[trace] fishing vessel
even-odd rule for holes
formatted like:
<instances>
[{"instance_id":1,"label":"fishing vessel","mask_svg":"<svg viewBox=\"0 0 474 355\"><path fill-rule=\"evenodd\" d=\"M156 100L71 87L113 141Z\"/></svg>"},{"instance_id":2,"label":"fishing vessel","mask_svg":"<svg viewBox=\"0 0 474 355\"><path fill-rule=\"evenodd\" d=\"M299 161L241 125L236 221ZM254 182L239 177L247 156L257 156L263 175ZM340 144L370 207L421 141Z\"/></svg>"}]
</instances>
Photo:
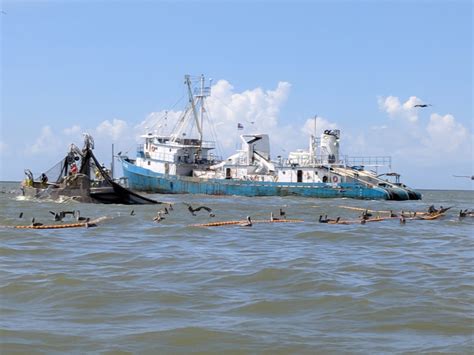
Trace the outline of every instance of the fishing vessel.
<instances>
[{"instance_id":1,"label":"fishing vessel","mask_svg":"<svg viewBox=\"0 0 474 355\"><path fill-rule=\"evenodd\" d=\"M350 157L340 155L339 150L341 134L340 130L325 130L319 138L313 133L309 138L309 146L307 150L302 149L289 153L287 158L272 159L270 152L270 137L266 133L240 134L241 148L234 154L225 159L220 159L215 152L216 142L203 139L205 107L205 99L211 94L211 83L208 87L203 76L199 77L198 86L194 86L190 76L186 74L185 81L189 98L189 102L171 133L163 135L157 131L146 132L142 137L144 143L138 146L136 158L120 155L124 175L131 189L161 193L180 193L252 196L300 196L322 198L344 198L399 200L421 200L421 194L400 182L400 174L391 171L391 157ZM187 131L190 126L194 127L194 136ZM242 128L239 122L237 129Z\"/></svg>"},{"instance_id":2,"label":"fishing vessel","mask_svg":"<svg viewBox=\"0 0 474 355\"><path fill-rule=\"evenodd\" d=\"M73 144L70 145L69 151L63 159L53 167L35 179L32 172L28 169L25 170L26 177L21 186L22 195L28 198L56 200L61 200L69 198L79 202L113 204L155 204L159 202L140 195L122 186L113 180L109 171L102 165L99 162L93 153L94 143L93 139L90 135L85 134L84 148L82 150Z\"/></svg>"}]
</instances>

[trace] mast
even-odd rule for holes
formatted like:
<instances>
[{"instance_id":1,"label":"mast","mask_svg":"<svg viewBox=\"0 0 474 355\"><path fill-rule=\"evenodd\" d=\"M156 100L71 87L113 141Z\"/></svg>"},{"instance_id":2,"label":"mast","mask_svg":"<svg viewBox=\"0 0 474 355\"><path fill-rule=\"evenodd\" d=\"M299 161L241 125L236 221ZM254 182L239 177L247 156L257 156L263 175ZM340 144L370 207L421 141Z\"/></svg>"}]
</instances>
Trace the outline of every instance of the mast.
<instances>
[{"instance_id":1,"label":"mast","mask_svg":"<svg viewBox=\"0 0 474 355\"><path fill-rule=\"evenodd\" d=\"M194 118L195 118L197 128L200 135L201 141L202 139L202 131L200 123L198 117L194 100L194 96L192 91L190 75L185 75L185 80L188 88L189 100L190 103L192 108Z\"/></svg>"},{"instance_id":2,"label":"mast","mask_svg":"<svg viewBox=\"0 0 474 355\"><path fill-rule=\"evenodd\" d=\"M114 172L114 143L112 143L112 153L111 168L111 177L113 180Z\"/></svg>"},{"instance_id":3,"label":"mast","mask_svg":"<svg viewBox=\"0 0 474 355\"><path fill-rule=\"evenodd\" d=\"M316 129L317 119L317 115L314 116L313 134L310 135L310 155L311 163L314 164L316 163L316 157L317 159L316 150L316 146L315 142L316 138Z\"/></svg>"}]
</instances>

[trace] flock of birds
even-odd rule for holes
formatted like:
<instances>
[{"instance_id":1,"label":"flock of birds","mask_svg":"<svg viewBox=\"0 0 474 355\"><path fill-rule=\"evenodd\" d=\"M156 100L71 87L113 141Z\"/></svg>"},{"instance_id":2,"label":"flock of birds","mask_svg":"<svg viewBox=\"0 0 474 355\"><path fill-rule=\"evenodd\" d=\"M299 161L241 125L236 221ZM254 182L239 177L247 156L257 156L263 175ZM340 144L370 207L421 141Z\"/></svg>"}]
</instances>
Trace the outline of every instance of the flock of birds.
<instances>
[{"instance_id":1,"label":"flock of birds","mask_svg":"<svg viewBox=\"0 0 474 355\"><path fill-rule=\"evenodd\" d=\"M391 211L372 211L365 208L357 220L342 220L340 216L334 218L330 218L326 215L319 215L319 223L340 224L358 223L363 224L367 222L398 218L401 224L405 224L407 219L423 220L434 219L444 215L446 211L450 210L452 207L446 207L441 206L437 208L433 205L428 207L427 212L408 212L402 211L398 214ZM49 211L55 222L62 222L70 216L76 223L81 223L87 227L94 227L97 225L91 221L90 217L82 217L79 210L69 210L65 211ZM182 203L187 206L187 211L193 216L203 215L204 211L210 219L216 216L213 212L212 208L203 205L195 207L187 203ZM174 209L173 204L168 203L158 211L152 220L157 223L160 223L170 215ZM276 213L270 212L270 218L265 222L275 222L277 221L284 222L288 221L286 211L282 208ZM233 224L245 227L251 227L254 223L251 217L247 216L245 220L239 221L216 222L209 225L218 225ZM459 218L474 217L474 210L464 209L459 210ZM31 221L31 226L36 227L43 226L45 224L38 222L33 217ZM374 216L374 212L381 212L388 213L388 216L382 218L380 215ZM130 215L135 216L135 210L131 210ZM18 218L23 218L23 212L21 212ZM297 222L302 220L293 220Z\"/></svg>"},{"instance_id":2,"label":"flock of birds","mask_svg":"<svg viewBox=\"0 0 474 355\"><path fill-rule=\"evenodd\" d=\"M73 219L76 223L83 223L87 227L96 227L97 224L89 222L92 220L88 217L84 217L80 215L80 210L74 210L70 211L61 211L57 212L53 211L48 212L53 215L54 222L62 222L69 214ZM44 224L40 222L37 222L34 216L31 221L31 226L36 227L44 226ZM23 218L23 212L20 212L19 217L20 219Z\"/></svg>"}]
</instances>

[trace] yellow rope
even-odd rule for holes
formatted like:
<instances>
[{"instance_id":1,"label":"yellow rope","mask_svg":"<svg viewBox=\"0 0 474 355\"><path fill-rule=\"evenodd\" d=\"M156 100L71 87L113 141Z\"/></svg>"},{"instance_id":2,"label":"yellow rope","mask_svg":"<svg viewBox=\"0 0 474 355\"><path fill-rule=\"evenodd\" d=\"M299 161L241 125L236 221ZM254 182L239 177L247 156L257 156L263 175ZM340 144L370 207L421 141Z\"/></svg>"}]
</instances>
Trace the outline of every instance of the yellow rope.
<instances>
[{"instance_id":1,"label":"yellow rope","mask_svg":"<svg viewBox=\"0 0 474 355\"><path fill-rule=\"evenodd\" d=\"M87 222L73 223L66 224L44 225L36 226L30 225L8 226L1 226L3 227L19 229L59 229L70 228L87 227L88 225L97 224L97 223L107 219L110 217L103 216Z\"/></svg>"},{"instance_id":2,"label":"yellow rope","mask_svg":"<svg viewBox=\"0 0 474 355\"><path fill-rule=\"evenodd\" d=\"M248 222L245 220L240 220L236 221L232 221L210 222L210 223L191 225L194 227L210 227L215 226L236 225L245 224ZM265 223L297 223L304 222L303 220L297 219L281 219L279 220L258 220L252 221L252 224Z\"/></svg>"}]
</instances>

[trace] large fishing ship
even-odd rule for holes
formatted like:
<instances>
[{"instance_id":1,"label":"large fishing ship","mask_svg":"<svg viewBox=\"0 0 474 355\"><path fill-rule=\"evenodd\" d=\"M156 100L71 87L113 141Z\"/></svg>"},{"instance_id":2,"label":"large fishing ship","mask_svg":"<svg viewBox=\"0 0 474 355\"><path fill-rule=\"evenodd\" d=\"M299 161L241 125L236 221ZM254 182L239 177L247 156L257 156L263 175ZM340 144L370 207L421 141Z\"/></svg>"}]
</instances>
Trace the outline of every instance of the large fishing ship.
<instances>
[{"instance_id":1,"label":"large fishing ship","mask_svg":"<svg viewBox=\"0 0 474 355\"><path fill-rule=\"evenodd\" d=\"M185 80L190 101L170 134L163 134L157 131L147 132L142 136L144 143L139 145L136 158L120 156L125 177L128 181L129 187L135 190L162 193L180 193L252 196L299 196L323 198L344 198L399 200L421 200L421 194L400 182L400 175L391 170L391 157L351 157L340 155L339 150L341 134L340 130L326 130L317 138L315 133L309 136L309 146L307 150L302 149L289 153L287 158L272 159L270 153L270 137L266 134L240 134L241 149L226 159L220 159L215 152L216 145L214 141L204 140L203 130L204 118L206 112L205 101L211 92L211 85L206 86L206 82L203 76L199 77L198 84L187 74ZM194 137L189 131L189 127L193 127ZM243 126L239 123L236 128L240 130Z\"/></svg>"}]
</instances>

